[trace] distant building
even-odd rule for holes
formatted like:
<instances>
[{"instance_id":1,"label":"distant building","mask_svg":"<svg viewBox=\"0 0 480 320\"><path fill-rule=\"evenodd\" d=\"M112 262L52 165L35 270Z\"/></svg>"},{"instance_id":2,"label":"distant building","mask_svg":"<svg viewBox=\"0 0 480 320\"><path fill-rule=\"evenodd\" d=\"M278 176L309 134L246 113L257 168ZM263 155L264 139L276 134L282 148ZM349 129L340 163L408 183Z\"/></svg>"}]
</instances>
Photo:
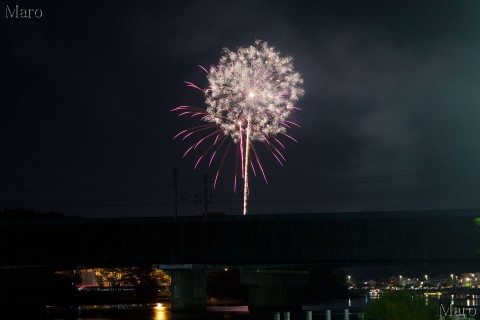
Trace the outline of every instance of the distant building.
<instances>
[{"instance_id":1,"label":"distant building","mask_svg":"<svg viewBox=\"0 0 480 320\"><path fill-rule=\"evenodd\" d=\"M81 285L84 286L95 286L97 285L96 276L96 270L94 269L82 269L77 271L80 273L81 281Z\"/></svg>"},{"instance_id":2,"label":"distant building","mask_svg":"<svg viewBox=\"0 0 480 320\"><path fill-rule=\"evenodd\" d=\"M480 272L475 272L471 273L465 273L461 274L459 281L460 286L467 287L480 287Z\"/></svg>"},{"instance_id":3,"label":"distant building","mask_svg":"<svg viewBox=\"0 0 480 320\"><path fill-rule=\"evenodd\" d=\"M369 288L375 288L377 283L376 281L371 279L372 280L368 280L363 284Z\"/></svg>"}]
</instances>

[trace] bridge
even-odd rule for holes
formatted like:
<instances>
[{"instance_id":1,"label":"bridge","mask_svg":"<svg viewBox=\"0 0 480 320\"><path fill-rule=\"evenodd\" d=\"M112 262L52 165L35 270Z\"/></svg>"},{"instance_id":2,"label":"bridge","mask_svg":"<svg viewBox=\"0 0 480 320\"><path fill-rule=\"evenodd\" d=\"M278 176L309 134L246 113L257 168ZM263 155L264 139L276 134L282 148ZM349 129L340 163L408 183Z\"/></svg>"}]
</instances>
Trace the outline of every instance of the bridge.
<instances>
[{"instance_id":1,"label":"bridge","mask_svg":"<svg viewBox=\"0 0 480 320\"><path fill-rule=\"evenodd\" d=\"M0 267L22 266L91 267L150 264L169 264L240 265L324 264L361 265L401 263L406 264L421 262L468 262L480 261L480 227L472 220L480 215L480 211L467 210L457 211L379 212L261 215L240 216L182 217L142 218L89 219L21 220L0 221L0 242L2 246L0 257Z\"/></svg>"},{"instance_id":2,"label":"bridge","mask_svg":"<svg viewBox=\"0 0 480 320\"><path fill-rule=\"evenodd\" d=\"M63 268L125 266L156 264L175 268L173 281L178 283L178 296L194 287L204 287L204 276L201 269L233 267L244 270L242 277L244 284L257 288L258 304L269 304L263 300L272 292L258 289L265 281L279 288L288 282L290 287L300 287L305 285L305 272L316 266L332 264L339 266L404 265L423 263L480 264L480 227L472 221L480 215L480 211L468 210L447 211L367 212L348 213L286 214L237 216L207 216L139 218L97 219L14 220L0 221L0 242L2 246L0 257L0 267L9 270L28 267L39 269L44 268L62 269ZM185 265L197 270L185 270ZM199 294L199 300L205 299Z\"/></svg>"}]
</instances>

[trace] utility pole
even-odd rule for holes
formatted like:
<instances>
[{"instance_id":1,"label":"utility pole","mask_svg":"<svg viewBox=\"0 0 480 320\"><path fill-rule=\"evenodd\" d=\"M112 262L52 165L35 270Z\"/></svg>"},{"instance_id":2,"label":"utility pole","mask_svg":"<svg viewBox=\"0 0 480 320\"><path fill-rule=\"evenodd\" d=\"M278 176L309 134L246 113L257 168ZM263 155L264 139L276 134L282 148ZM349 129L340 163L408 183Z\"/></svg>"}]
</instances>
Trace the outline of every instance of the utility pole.
<instances>
[{"instance_id":1,"label":"utility pole","mask_svg":"<svg viewBox=\"0 0 480 320\"><path fill-rule=\"evenodd\" d=\"M178 185L177 187L178 181L178 172L176 168L174 168L173 171L173 207L174 221L177 222L178 208Z\"/></svg>"},{"instance_id":2,"label":"utility pole","mask_svg":"<svg viewBox=\"0 0 480 320\"><path fill-rule=\"evenodd\" d=\"M205 205L204 211L204 215L206 219L208 212L208 177L208 175L206 174L204 174L204 207Z\"/></svg>"}]
</instances>

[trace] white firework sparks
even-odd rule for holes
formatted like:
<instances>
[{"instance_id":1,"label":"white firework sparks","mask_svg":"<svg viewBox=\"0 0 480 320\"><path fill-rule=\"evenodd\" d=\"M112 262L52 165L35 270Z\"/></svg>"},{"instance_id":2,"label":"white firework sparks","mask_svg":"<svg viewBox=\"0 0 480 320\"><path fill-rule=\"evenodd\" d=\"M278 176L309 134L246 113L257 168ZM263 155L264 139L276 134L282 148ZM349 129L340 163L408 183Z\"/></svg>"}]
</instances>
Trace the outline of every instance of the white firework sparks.
<instances>
[{"instance_id":1,"label":"white firework sparks","mask_svg":"<svg viewBox=\"0 0 480 320\"><path fill-rule=\"evenodd\" d=\"M251 140L264 141L266 136L272 136L286 132L286 120L298 99L302 96L304 92L301 86L303 81L299 73L293 69L292 58L288 57L281 57L277 51L266 43L257 40L254 46L239 48L237 53L224 48L224 54L218 66L211 67L207 78L210 86L206 91L207 112L209 116L203 120L214 123L223 130L225 135L230 135L236 143L241 139L241 133L246 131L247 126L250 125L251 135Z\"/></svg>"},{"instance_id":2,"label":"white firework sparks","mask_svg":"<svg viewBox=\"0 0 480 320\"><path fill-rule=\"evenodd\" d=\"M286 148L276 136L281 135L297 141L286 133L287 128L299 125L287 119L292 110L298 109L294 105L304 93L302 86L303 81L300 74L294 70L291 57L281 57L279 53L265 42L257 40L254 45L240 48L235 52L225 49L218 65L212 67L208 70L201 67L207 74L209 87L204 90L192 83L186 82L188 86L201 90L206 96L207 110L185 106L176 107L173 111L181 111L180 115L201 116L201 120L209 124L188 129L179 133L175 138L183 136L182 140L196 133L213 128L214 131L201 138L186 151L184 156L208 139L214 139L213 143L197 160L196 167L207 153L211 152L210 166L218 151L223 147L226 137L231 137L233 142L238 145L241 161L242 177L244 181L244 206L243 213L247 214L248 186L248 171L249 165L255 174L254 158L266 182L266 176L253 144L254 141L260 141L269 149L277 161L282 165L285 158L278 148ZM230 145L228 144L215 178L216 182ZM250 155L250 148L253 152L253 156ZM236 189L236 173L234 187Z\"/></svg>"}]
</instances>

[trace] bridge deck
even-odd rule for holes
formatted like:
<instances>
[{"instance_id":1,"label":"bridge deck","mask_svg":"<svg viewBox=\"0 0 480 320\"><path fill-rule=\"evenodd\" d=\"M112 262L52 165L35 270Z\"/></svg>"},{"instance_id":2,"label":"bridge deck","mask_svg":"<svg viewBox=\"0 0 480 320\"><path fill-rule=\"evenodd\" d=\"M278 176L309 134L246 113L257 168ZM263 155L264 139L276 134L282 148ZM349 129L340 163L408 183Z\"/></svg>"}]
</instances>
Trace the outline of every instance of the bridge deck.
<instances>
[{"instance_id":1,"label":"bridge deck","mask_svg":"<svg viewBox=\"0 0 480 320\"><path fill-rule=\"evenodd\" d=\"M0 222L0 242L2 246L0 266L25 265L90 266L109 266L148 264L177 264L232 265L267 264L321 264L338 263L354 265L392 262L406 264L420 262L480 262L480 227L472 221L480 214L473 210L454 210L456 211L377 212L258 215L241 216L179 217L175 223L174 217L103 219L8 220Z\"/></svg>"}]
</instances>

